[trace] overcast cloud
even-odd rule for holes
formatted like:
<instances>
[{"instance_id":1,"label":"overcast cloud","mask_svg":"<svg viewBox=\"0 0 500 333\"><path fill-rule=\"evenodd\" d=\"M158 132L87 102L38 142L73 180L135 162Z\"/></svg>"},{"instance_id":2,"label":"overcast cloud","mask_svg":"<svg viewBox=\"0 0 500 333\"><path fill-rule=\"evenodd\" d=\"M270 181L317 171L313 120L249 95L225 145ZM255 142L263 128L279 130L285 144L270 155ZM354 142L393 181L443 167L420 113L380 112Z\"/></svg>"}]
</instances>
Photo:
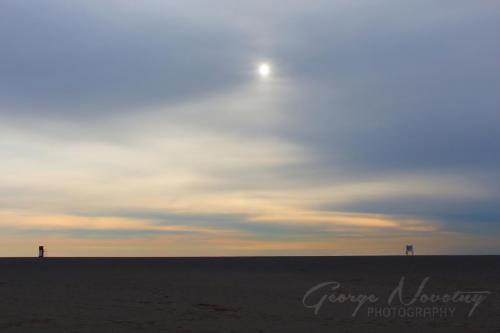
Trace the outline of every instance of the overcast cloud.
<instances>
[{"instance_id":1,"label":"overcast cloud","mask_svg":"<svg viewBox=\"0 0 500 333\"><path fill-rule=\"evenodd\" d=\"M500 253L497 239L500 234L500 81L500 7L496 2L446 1L312 1L155 1L48 1L1 1L0 7L0 229L15 253L29 253L33 237L47 240L58 254L116 255L123 247L133 246L143 255L260 254L313 254L396 253L410 240L429 253ZM264 80L256 75L256 65L263 60L271 63L272 76ZM67 249L69 243L79 244L76 249Z\"/></svg>"}]
</instances>

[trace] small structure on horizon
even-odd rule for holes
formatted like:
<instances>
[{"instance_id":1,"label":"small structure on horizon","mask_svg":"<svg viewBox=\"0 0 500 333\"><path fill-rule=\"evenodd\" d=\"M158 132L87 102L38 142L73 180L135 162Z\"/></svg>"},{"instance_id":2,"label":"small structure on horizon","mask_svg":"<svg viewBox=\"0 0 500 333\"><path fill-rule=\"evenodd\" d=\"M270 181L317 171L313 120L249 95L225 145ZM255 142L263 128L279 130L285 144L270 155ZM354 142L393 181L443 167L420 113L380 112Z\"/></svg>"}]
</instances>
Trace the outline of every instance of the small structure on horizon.
<instances>
[{"instance_id":1,"label":"small structure on horizon","mask_svg":"<svg viewBox=\"0 0 500 333\"><path fill-rule=\"evenodd\" d=\"M407 256L409 255L413 256L414 254L414 249L412 244L407 244L406 246L406 250L405 252Z\"/></svg>"},{"instance_id":2,"label":"small structure on horizon","mask_svg":"<svg viewBox=\"0 0 500 333\"><path fill-rule=\"evenodd\" d=\"M45 254L44 246L39 246L38 258L43 258Z\"/></svg>"}]
</instances>

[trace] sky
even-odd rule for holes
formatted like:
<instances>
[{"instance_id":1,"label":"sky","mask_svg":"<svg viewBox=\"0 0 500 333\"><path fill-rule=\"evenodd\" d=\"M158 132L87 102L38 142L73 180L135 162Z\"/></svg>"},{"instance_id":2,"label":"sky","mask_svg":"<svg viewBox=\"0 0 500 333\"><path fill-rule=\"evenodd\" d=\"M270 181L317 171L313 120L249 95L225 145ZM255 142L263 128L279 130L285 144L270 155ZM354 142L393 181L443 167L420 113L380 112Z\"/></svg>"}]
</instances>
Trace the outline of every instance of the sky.
<instances>
[{"instance_id":1,"label":"sky","mask_svg":"<svg viewBox=\"0 0 500 333\"><path fill-rule=\"evenodd\" d=\"M0 256L35 256L39 245L45 245L49 256L221 256L286 255L382 255L403 253L406 244L413 244L417 254L500 254L500 5L497 1L290 0L76 1L1 0L0 4ZM268 77L259 76L258 66L265 62L272 69Z\"/></svg>"}]
</instances>

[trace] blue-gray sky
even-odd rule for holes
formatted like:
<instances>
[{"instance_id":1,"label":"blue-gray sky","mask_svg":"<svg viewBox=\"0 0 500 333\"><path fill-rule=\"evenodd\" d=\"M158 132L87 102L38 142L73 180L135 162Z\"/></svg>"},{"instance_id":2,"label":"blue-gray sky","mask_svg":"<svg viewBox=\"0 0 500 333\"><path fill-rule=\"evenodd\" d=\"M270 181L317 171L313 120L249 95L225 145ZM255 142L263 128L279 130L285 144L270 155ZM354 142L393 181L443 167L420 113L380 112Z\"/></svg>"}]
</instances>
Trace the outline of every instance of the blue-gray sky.
<instances>
[{"instance_id":1,"label":"blue-gray sky","mask_svg":"<svg viewBox=\"0 0 500 333\"><path fill-rule=\"evenodd\" d=\"M406 243L412 242L421 253L500 253L500 40L500 5L492 1L259 1L61 1L7 0L0 3L0 234L5 247L0 250L0 255L29 255L40 241L58 255L125 255L384 254L399 253ZM266 79L258 75L257 68L263 62L270 64L272 73Z\"/></svg>"}]
</instances>

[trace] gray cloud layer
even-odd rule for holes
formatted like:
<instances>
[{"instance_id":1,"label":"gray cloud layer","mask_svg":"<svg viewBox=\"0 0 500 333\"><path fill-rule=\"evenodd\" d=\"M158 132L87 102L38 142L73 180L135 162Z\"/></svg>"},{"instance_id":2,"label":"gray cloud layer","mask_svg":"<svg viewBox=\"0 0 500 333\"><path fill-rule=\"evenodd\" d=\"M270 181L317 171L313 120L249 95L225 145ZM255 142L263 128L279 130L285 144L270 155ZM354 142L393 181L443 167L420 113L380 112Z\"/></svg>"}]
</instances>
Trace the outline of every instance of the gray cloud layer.
<instances>
[{"instance_id":1,"label":"gray cloud layer","mask_svg":"<svg viewBox=\"0 0 500 333\"><path fill-rule=\"evenodd\" d=\"M243 79L242 72L233 70L244 66L247 47L243 35L230 29L222 22L207 24L190 17L180 19L175 13L168 10L157 12L153 10L142 11L131 6L121 6L117 3L50 1L43 3L32 1L12 2L8 1L1 4L0 21L0 39L2 43L2 52L0 56L0 96L3 106L49 112L57 111L62 116L98 117L102 114L124 109L173 102L208 94L238 85Z\"/></svg>"},{"instance_id":2,"label":"gray cloud layer","mask_svg":"<svg viewBox=\"0 0 500 333\"><path fill-rule=\"evenodd\" d=\"M213 6L201 1L184 1L180 4L157 1L133 2L73 2L55 1L3 1L0 5L0 115L8 126L23 128L42 124L47 117L67 125L27 130L55 140L113 142L118 137L124 142L135 142L147 134L124 130L123 117L137 111L154 109L156 113L144 113L144 118L184 129L190 126L209 132L228 133L250 143L254 137L278 139L307 151L307 159L278 165L207 168L203 172L213 180L203 186L209 192L243 190L299 190L327 184L333 187L355 182L361 183L403 174L409 178L424 174L445 178L451 175L457 179L476 184L483 193L476 198L427 195L403 194L399 197L374 196L349 202L318 203L318 209L419 217L442 221L447 230L496 234L500 223L499 194L500 140L500 6L493 2L449 1L381 1L320 1L312 4L301 1L218 1ZM275 79L258 98L250 99L236 93L230 104L219 98L252 85L253 65L262 58L272 61ZM255 227L268 236L281 231L280 227L251 226L239 215L233 225L222 217L218 223L256 232ZM163 130L149 126L153 136Z\"/></svg>"}]
</instances>

